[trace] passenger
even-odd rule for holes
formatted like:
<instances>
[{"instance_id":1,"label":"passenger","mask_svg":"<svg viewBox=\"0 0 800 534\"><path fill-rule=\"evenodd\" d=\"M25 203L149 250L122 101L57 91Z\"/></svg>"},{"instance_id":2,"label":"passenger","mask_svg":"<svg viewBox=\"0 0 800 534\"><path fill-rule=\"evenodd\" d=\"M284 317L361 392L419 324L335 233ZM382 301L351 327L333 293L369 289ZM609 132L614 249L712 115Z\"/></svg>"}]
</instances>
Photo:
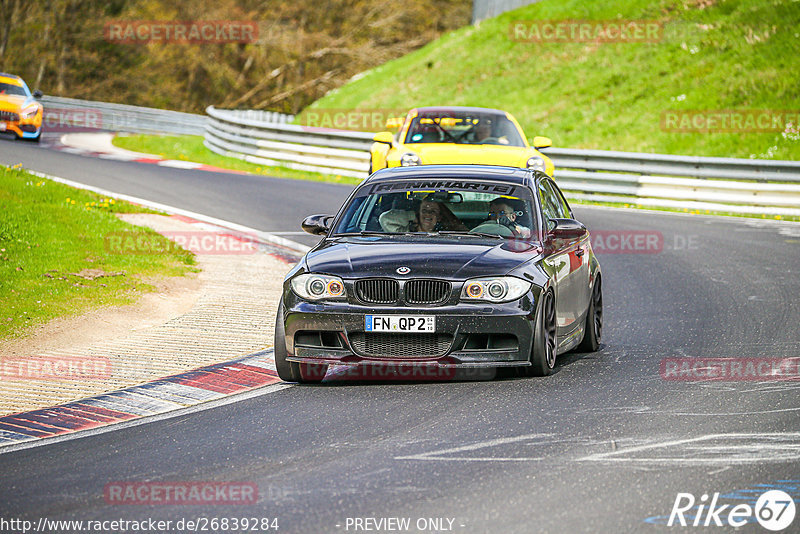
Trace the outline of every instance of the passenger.
<instances>
[{"instance_id":1,"label":"passenger","mask_svg":"<svg viewBox=\"0 0 800 534\"><path fill-rule=\"evenodd\" d=\"M440 202L429 200L427 196L418 205L415 212L392 209L380 215L379 222L385 231L393 233L416 232L434 232L443 230L458 231L468 231L467 227L457 218L447 206Z\"/></svg>"}]
</instances>

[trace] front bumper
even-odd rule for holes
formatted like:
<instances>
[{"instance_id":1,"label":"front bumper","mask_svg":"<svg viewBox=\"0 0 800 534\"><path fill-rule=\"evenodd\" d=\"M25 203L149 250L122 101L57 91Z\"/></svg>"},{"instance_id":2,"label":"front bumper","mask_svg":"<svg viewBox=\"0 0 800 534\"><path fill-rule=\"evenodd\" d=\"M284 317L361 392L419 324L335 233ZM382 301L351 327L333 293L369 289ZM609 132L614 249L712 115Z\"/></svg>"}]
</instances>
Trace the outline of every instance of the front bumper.
<instances>
[{"instance_id":1,"label":"front bumper","mask_svg":"<svg viewBox=\"0 0 800 534\"><path fill-rule=\"evenodd\" d=\"M42 117L41 113L33 117L27 119L20 117L19 120L4 120L0 117L0 133L13 134L19 138L34 139L41 135Z\"/></svg>"},{"instance_id":2,"label":"front bumper","mask_svg":"<svg viewBox=\"0 0 800 534\"><path fill-rule=\"evenodd\" d=\"M350 303L311 303L299 300L290 290L284 296L286 307L285 323L287 360L307 364L364 365L386 365L400 368L410 366L430 366L446 368L466 368L527 366L534 335L535 315L534 295L530 293L517 301L501 304L486 303L428 307L387 307L363 306ZM428 350L421 354L412 353L418 345L407 341L418 334L399 333L379 334L365 331L365 317L369 315L434 315L436 319L436 334L422 334L436 337L423 339L421 346L435 346L435 350ZM383 354L381 347L386 347L388 352Z\"/></svg>"}]
</instances>

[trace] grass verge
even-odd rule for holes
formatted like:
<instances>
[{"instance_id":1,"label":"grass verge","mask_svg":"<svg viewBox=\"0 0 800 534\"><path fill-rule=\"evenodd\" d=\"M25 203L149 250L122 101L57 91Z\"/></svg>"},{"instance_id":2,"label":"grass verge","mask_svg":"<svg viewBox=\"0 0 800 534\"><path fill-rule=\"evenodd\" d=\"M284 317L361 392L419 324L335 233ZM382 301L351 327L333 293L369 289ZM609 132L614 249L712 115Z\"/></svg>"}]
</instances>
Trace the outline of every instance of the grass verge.
<instances>
[{"instance_id":1,"label":"grass verge","mask_svg":"<svg viewBox=\"0 0 800 534\"><path fill-rule=\"evenodd\" d=\"M0 339L19 337L29 332L31 328L54 318L74 315L102 306L130 304L140 294L154 289L148 280L169 276L179 276L193 270L194 255L184 250L165 246L166 252L162 254L120 254L107 250L105 237L114 232L125 232L133 237L142 236L152 242L166 239L149 229L131 225L118 219L114 213L156 212L122 201L118 201L37 177L19 168L0 166L0 203L3 207L0 217Z\"/></svg>"},{"instance_id":2,"label":"grass verge","mask_svg":"<svg viewBox=\"0 0 800 534\"><path fill-rule=\"evenodd\" d=\"M266 176L321 181L346 184L360 184L361 179L346 176L328 175L292 169L285 167L273 167L260 165L216 154L208 149L203 144L203 137L187 135L177 136L166 136L138 134L139 135L119 135L114 137L113 144L124 149L156 155L169 159L195 162L232 170L243 171Z\"/></svg>"},{"instance_id":3,"label":"grass verge","mask_svg":"<svg viewBox=\"0 0 800 534\"><path fill-rule=\"evenodd\" d=\"M611 0L600 2L580 0L545 0L447 34L412 53L365 72L319 100L304 111L347 110L393 110L432 105L480 106L507 110L517 118L530 138L537 135L551 136L555 147L562 147L705 156L800 160L800 128L796 119L800 105L796 72L800 71L800 3L790 0ZM654 42L581 42L578 38L547 42L526 42L514 32L521 22L523 29L541 21L656 21L662 29ZM786 112L789 122L778 131L682 132L669 128L666 112L705 113L720 110L769 110Z\"/></svg>"}]
</instances>

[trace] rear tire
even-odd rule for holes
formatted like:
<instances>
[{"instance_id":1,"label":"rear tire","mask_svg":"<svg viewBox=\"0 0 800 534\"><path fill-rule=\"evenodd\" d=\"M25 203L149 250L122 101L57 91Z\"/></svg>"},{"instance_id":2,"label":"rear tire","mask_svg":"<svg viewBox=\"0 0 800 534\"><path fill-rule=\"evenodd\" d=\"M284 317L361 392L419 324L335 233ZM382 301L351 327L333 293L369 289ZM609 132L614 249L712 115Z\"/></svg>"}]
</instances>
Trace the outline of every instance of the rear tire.
<instances>
[{"instance_id":1,"label":"rear tire","mask_svg":"<svg viewBox=\"0 0 800 534\"><path fill-rule=\"evenodd\" d=\"M603 319L603 307L601 278L598 276L595 281L589 306L586 317L583 340L576 348L576 352L581 352L585 353L594 352L598 350L601 338Z\"/></svg>"},{"instance_id":2,"label":"rear tire","mask_svg":"<svg viewBox=\"0 0 800 534\"><path fill-rule=\"evenodd\" d=\"M538 317L530 358L531 365L525 369L528 376L542 377L551 374L555 365L557 348L556 327L555 297L552 291L547 291L542 298L541 308Z\"/></svg>"},{"instance_id":3,"label":"rear tire","mask_svg":"<svg viewBox=\"0 0 800 534\"><path fill-rule=\"evenodd\" d=\"M275 325L274 348L274 354L277 371L279 376L282 380L287 382L310 383L318 383L322 381L328 369L328 365L322 364L310 365L287 361L288 353L286 349L283 300L281 298L278 308Z\"/></svg>"}]
</instances>

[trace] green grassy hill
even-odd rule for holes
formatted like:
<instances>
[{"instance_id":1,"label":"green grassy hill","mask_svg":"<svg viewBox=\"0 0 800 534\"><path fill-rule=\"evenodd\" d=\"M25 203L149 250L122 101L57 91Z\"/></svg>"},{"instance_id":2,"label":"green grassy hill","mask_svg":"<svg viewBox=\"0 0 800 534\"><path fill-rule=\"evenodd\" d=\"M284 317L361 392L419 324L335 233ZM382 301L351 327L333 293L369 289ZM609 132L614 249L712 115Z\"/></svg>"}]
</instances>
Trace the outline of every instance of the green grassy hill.
<instances>
[{"instance_id":1,"label":"green grassy hill","mask_svg":"<svg viewBox=\"0 0 800 534\"><path fill-rule=\"evenodd\" d=\"M661 127L662 114L669 110L781 110L800 113L800 2L789 0L609 0L601 3L582 0L545 0L535 4L448 34L418 50L369 71L314 103L310 109L403 108L425 105L471 105L504 109L517 116L528 136L547 135L553 139L554 146L663 153L779 159L800 159L800 130L796 121L776 133L675 133ZM656 20L664 27L657 42L648 43L514 42L509 27L518 20Z\"/></svg>"}]
</instances>

